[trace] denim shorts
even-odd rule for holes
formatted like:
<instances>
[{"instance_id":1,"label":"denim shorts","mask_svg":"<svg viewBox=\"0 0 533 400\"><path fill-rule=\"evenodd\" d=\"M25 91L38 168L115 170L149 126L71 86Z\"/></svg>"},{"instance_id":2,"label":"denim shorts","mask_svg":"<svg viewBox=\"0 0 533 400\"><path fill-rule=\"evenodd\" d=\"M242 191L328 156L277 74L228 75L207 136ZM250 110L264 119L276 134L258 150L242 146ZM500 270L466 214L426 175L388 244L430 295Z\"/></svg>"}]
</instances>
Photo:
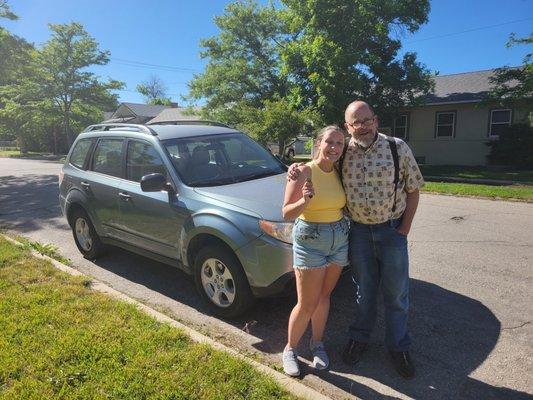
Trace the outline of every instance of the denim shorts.
<instances>
[{"instance_id":1,"label":"denim shorts","mask_svg":"<svg viewBox=\"0 0 533 400\"><path fill-rule=\"evenodd\" d=\"M293 242L293 266L297 269L309 269L326 267L329 263L334 263L342 267L348 265L348 248L349 222L345 217L340 220L330 223L322 223L310 222L299 219L295 221L292 234Z\"/></svg>"}]
</instances>

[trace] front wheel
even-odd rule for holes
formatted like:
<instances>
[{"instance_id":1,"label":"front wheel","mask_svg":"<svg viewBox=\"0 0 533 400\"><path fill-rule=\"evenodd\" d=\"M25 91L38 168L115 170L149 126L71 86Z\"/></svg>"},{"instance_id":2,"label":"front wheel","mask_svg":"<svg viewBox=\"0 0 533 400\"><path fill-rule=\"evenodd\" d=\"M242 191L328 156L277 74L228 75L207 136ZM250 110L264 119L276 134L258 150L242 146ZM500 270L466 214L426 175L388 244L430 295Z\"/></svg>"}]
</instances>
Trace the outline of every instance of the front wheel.
<instances>
[{"instance_id":1,"label":"front wheel","mask_svg":"<svg viewBox=\"0 0 533 400\"><path fill-rule=\"evenodd\" d=\"M239 316L249 309L254 304L254 298L241 265L239 261L231 251L222 246L214 245L201 249L195 259L194 267L195 271L195 282L200 295L207 303L216 315L227 318Z\"/></svg>"}]
</instances>

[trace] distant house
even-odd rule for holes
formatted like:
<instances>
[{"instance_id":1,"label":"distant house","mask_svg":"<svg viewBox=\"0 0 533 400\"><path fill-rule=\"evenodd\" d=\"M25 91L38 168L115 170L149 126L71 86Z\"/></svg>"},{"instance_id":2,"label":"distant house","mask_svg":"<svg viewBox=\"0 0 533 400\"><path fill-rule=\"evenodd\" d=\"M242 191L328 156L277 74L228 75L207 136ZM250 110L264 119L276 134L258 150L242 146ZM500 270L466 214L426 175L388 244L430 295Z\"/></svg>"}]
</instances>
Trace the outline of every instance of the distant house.
<instances>
[{"instance_id":1,"label":"distant house","mask_svg":"<svg viewBox=\"0 0 533 400\"><path fill-rule=\"evenodd\" d=\"M528 110L493 107L481 104L484 97L492 87L489 78L494 74L494 69L435 77L435 92L427 98L424 105L418 107L403 109L395 120L381 131L406 140L419 162L434 165L486 165L489 148L486 143L497 138L502 129L512 123L527 121Z\"/></svg>"},{"instance_id":2,"label":"distant house","mask_svg":"<svg viewBox=\"0 0 533 400\"><path fill-rule=\"evenodd\" d=\"M199 115L194 114L192 115L187 112L190 111L186 108L168 108L163 110L156 116L150 120L146 122L146 124L169 123L177 121L196 121L200 119ZM193 111L199 111L199 109L193 109Z\"/></svg>"},{"instance_id":3,"label":"distant house","mask_svg":"<svg viewBox=\"0 0 533 400\"><path fill-rule=\"evenodd\" d=\"M110 117L102 122L107 123L134 123L143 124L157 116L164 110L170 108L169 106L159 105L152 105L133 103L121 103L115 112Z\"/></svg>"}]
</instances>

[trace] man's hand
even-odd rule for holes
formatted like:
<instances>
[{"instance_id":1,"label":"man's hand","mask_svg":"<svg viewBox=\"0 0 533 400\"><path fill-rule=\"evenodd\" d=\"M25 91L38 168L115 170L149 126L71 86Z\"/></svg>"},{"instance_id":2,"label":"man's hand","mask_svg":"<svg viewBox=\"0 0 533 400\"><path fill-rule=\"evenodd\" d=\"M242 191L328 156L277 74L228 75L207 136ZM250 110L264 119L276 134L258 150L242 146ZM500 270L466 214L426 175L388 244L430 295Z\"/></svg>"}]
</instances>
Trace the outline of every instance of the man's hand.
<instances>
[{"instance_id":1,"label":"man's hand","mask_svg":"<svg viewBox=\"0 0 533 400\"><path fill-rule=\"evenodd\" d=\"M410 226L408 226L405 224L401 223L396 229L398 233L402 234L402 235L406 236L409 234L410 230Z\"/></svg>"},{"instance_id":2,"label":"man's hand","mask_svg":"<svg viewBox=\"0 0 533 400\"><path fill-rule=\"evenodd\" d=\"M302 162L298 163L295 163L291 164L288 170L287 175L287 180L297 180L300 175L300 172L298 168L306 164Z\"/></svg>"}]
</instances>

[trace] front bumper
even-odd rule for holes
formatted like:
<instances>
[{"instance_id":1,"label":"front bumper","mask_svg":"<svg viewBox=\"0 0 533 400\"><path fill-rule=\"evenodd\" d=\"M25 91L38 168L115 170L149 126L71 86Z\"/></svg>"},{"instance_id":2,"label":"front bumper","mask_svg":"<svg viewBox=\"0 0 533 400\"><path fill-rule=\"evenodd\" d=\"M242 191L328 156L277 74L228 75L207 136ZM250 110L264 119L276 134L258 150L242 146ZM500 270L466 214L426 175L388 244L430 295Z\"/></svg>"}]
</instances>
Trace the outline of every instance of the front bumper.
<instances>
[{"instance_id":1,"label":"front bumper","mask_svg":"<svg viewBox=\"0 0 533 400\"><path fill-rule=\"evenodd\" d=\"M257 297L273 296L284 292L294 277L292 254L292 245L282 242L267 235L262 235L245 246L237 250L237 255L244 269L253 293Z\"/></svg>"}]
</instances>

